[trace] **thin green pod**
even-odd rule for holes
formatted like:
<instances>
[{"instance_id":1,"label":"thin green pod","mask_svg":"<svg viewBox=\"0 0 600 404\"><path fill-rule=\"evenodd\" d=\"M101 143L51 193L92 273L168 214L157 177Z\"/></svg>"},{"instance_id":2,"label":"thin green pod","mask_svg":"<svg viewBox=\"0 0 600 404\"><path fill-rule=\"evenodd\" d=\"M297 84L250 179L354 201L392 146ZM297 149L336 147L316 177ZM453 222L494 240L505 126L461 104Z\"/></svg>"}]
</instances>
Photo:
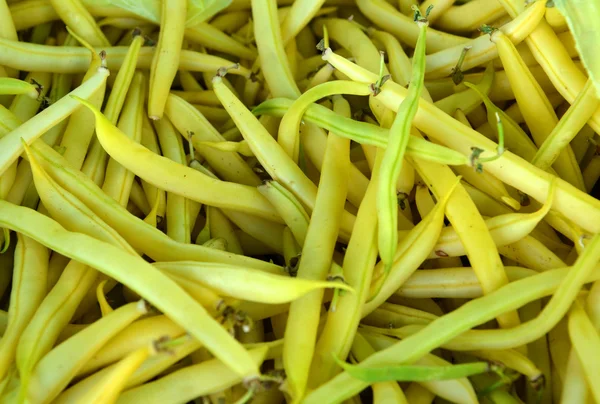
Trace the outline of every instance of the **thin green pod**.
<instances>
[{"instance_id":1,"label":"thin green pod","mask_svg":"<svg viewBox=\"0 0 600 404\"><path fill-rule=\"evenodd\" d=\"M215 180L197 171L157 155L130 139L107 120L105 116L93 106L82 99L77 100L94 112L96 119L96 132L100 142L109 155L130 171L158 187L204 204L220 207L241 210L277 222L281 221L278 215L274 214L269 203L253 188L247 186ZM161 170L156 169L161 166Z\"/></svg>"},{"instance_id":2,"label":"thin green pod","mask_svg":"<svg viewBox=\"0 0 600 404\"><path fill-rule=\"evenodd\" d=\"M16 129L0 139L0 175L2 175L6 170L23 152L23 146L21 139L25 140L29 145L33 142L53 126L74 111L77 107L78 103L69 97L64 97L21 125ZM96 92L99 87L103 85L109 73L107 69L101 67L94 76L70 93L72 95L87 98Z\"/></svg>"},{"instance_id":3,"label":"thin green pod","mask_svg":"<svg viewBox=\"0 0 600 404\"><path fill-rule=\"evenodd\" d=\"M138 318L146 313L148 309L144 301L130 303L115 310L60 344L43 357L36 366L26 387L27 389L26 396L28 400L43 403L48 403L62 391L76 374L78 369L107 341Z\"/></svg>"},{"instance_id":4,"label":"thin green pod","mask_svg":"<svg viewBox=\"0 0 600 404\"><path fill-rule=\"evenodd\" d=\"M32 83L17 79L8 77L0 77L0 95L17 95L24 94L28 96L33 99L37 99L40 94L40 87Z\"/></svg>"},{"instance_id":5,"label":"thin green pod","mask_svg":"<svg viewBox=\"0 0 600 404\"><path fill-rule=\"evenodd\" d=\"M156 263L152 265L168 275L173 274L189 281L196 282L208 287L223 295L261 303L278 304L293 301L313 290L323 288L337 288L352 292L352 288L347 285L333 282L304 279L271 274L260 271L220 264L198 263L187 261L179 262L164 262Z\"/></svg>"},{"instance_id":6,"label":"thin green pod","mask_svg":"<svg viewBox=\"0 0 600 404\"><path fill-rule=\"evenodd\" d=\"M65 230L54 221L36 212L0 201L0 223L4 226L23 233L62 254L85 264L89 264L133 290L180 324L186 327L191 334L202 342L218 357L223 358L236 373L243 377L256 377L260 373L246 351L197 303L190 297L174 282L142 259L129 254L109 244L79 233L72 233ZM79 245L76 250L70 249L71 245ZM100 249L106 254L95 254Z\"/></svg>"},{"instance_id":7,"label":"thin green pod","mask_svg":"<svg viewBox=\"0 0 600 404\"><path fill-rule=\"evenodd\" d=\"M414 18L418 19L419 34L413 59L412 74L407 96L398 108L397 114L391 127L387 145L381 163L378 180L377 206L378 228L378 247L380 257L386 267L387 273L394 261L398 240L397 232L398 224L398 217L396 183L402 167L405 153L409 139L413 119L417 111L419 100L423 86L425 62L425 41L428 23L426 19L421 20L419 14Z\"/></svg>"},{"instance_id":8,"label":"thin green pod","mask_svg":"<svg viewBox=\"0 0 600 404\"><path fill-rule=\"evenodd\" d=\"M373 271L373 275L371 293L368 300L362 308L362 317L366 316L392 295L404 282L417 267L423 262L425 254L424 250L428 250L437 240L442 229L446 205L453 191L458 185L460 180L457 180L446 195L442 198L432 211L415 226L400 242L396 250L396 256L387 276L384 276L385 270L383 263L378 264ZM419 249L410 248L418 245Z\"/></svg>"},{"instance_id":9,"label":"thin green pod","mask_svg":"<svg viewBox=\"0 0 600 404\"><path fill-rule=\"evenodd\" d=\"M298 162L298 157L300 146L300 138L299 134L302 116L307 108L312 104L322 98L337 94L366 96L371 94L372 90L367 85L350 81L336 80L337 81L328 82L321 84L308 90L295 100L283 117L280 124L277 139L283 150L291 157L294 162Z\"/></svg>"},{"instance_id":10,"label":"thin green pod","mask_svg":"<svg viewBox=\"0 0 600 404\"><path fill-rule=\"evenodd\" d=\"M358 143L385 148L389 137L389 129L344 117L318 104L312 104L305 112L303 119L324 129L331 131ZM415 156L427 161L437 162L441 164L454 165L470 164L467 156L448 148L411 135L408 142L406 150L407 155ZM269 115L279 117L283 117L292 104L291 100L280 98L275 98L263 102L252 111L256 115Z\"/></svg>"},{"instance_id":11,"label":"thin green pod","mask_svg":"<svg viewBox=\"0 0 600 404\"><path fill-rule=\"evenodd\" d=\"M259 192L272 204L292 232L297 243L303 247L309 226L310 218L301 204L293 194L282 186L278 181L268 181L258 187Z\"/></svg>"},{"instance_id":12,"label":"thin green pod","mask_svg":"<svg viewBox=\"0 0 600 404\"><path fill-rule=\"evenodd\" d=\"M407 398L398 384L394 382L383 382L379 383L374 383L371 387L373 390L373 404L381 404L393 399L393 402L400 404L408 404ZM351 349L351 354L360 362L376 352L374 348L370 344L360 333L357 333L354 338Z\"/></svg>"},{"instance_id":13,"label":"thin green pod","mask_svg":"<svg viewBox=\"0 0 600 404\"><path fill-rule=\"evenodd\" d=\"M47 276L49 255L48 249L35 241L18 233L18 239L15 250L13 276L7 320L7 326L0 342L0 379L4 379L7 375L16 355L16 349L19 338L36 311L46 294L45 280Z\"/></svg>"},{"instance_id":14,"label":"thin green pod","mask_svg":"<svg viewBox=\"0 0 600 404\"><path fill-rule=\"evenodd\" d=\"M434 321L417 333L370 357L363 362L365 366L386 364L392 356L397 362L409 363L471 328L507 311L518 307L545 294L552 293L552 284L547 281L555 279L554 285L560 286L540 316L534 320L517 327L527 332L516 332L517 328L502 330L482 330L476 332L486 334L492 332L501 334L504 339L501 345L506 347L512 344L518 346L536 339L547 332L566 312L582 285L591 275L600 257L600 250L596 246L600 241L600 236L595 236L588 244L572 269L559 271L550 271L508 284L485 296L471 301ZM353 380L348 374L342 373L326 384L315 390L304 400L308 403L318 402L320 395L324 394L330 399L342 399L350 396L366 386L365 383ZM543 312L552 313L550 320ZM485 337L479 336L479 341L485 341ZM511 336L510 341L505 339ZM544 279L543 284L539 279ZM522 334L526 334L525 339Z\"/></svg>"},{"instance_id":15,"label":"thin green pod","mask_svg":"<svg viewBox=\"0 0 600 404\"><path fill-rule=\"evenodd\" d=\"M57 183L83 202L106 223L124 237L135 249L143 252L156 261L191 260L231 263L276 273L280 273L282 269L276 265L260 260L219 251L192 244L187 245L175 242L159 230L132 215L113 199L109 197L90 179L80 172L69 167L61 156L47 145L36 143L30 147L39 163L52 177Z\"/></svg>"},{"instance_id":16,"label":"thin green pod","mask_svg":"<svg viewBox=\"0 0 600 404\"><path fill-rule=\"evenodd\" d=\"M415 118L415 125L423 130L427 135L465 155L470 155L472 146L491 151L495 150L497 145L482 135L469 128L426 102L419 102L419 110ZM496 161L486 163L486 169L499 179L527 194L539 201L545 200L552 176L526 163L521 159L509 152L504 152ZM595 199L559 179L556 185L555 209L583 229L593 232L597 231L599 221L595 219L600 213L600 207ZM371 82L377 80L377 76L362 68L331 52L326 51L324 55L330 63L356 81ZM393 82L388 82L378 97L384 104L393 109L397 107L406 94L406 90Z\"/></svg>"},{"instance_id":17,"label":"thin green pod","mask_svg":"<svg viewBox=\"0 0 600 404\"><path fill-rule=\"evenodd\" d=\"M407 365L397 366L375 367L366 368L354 366L346 363L336 358L336 362L351 376L367 383L383 382L388 381L411 382L422 382L442 380L449 380L472 376L483 373L490 372L493 367L487 362L477 362L447 366L429 366Z\"/></svg>"}]
</instances>

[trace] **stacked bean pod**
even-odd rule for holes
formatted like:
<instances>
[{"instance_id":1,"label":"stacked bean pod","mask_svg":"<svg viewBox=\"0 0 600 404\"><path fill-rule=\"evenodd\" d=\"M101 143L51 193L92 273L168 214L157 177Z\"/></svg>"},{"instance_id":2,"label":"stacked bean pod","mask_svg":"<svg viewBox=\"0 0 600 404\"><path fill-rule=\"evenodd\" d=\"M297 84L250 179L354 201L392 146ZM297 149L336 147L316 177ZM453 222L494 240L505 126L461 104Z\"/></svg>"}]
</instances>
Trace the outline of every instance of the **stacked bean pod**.
<instances>
[{"instance_id":1,"label":"stacked bean pod","mask_svg":"<svg viewBox=\"0 0 600 404\"><path fill-rule=\"evenodd\" d=\"M0 355L0 403L308 403L543 403L600 401L600 202L593 196L600 169L597 151L600 115L594 60L574 6L557 8L543 0L295 0L0 0L0 293L2 297ZM588 5L585 12L600 13L597 7Z\"/></svg>"}]
</instances>

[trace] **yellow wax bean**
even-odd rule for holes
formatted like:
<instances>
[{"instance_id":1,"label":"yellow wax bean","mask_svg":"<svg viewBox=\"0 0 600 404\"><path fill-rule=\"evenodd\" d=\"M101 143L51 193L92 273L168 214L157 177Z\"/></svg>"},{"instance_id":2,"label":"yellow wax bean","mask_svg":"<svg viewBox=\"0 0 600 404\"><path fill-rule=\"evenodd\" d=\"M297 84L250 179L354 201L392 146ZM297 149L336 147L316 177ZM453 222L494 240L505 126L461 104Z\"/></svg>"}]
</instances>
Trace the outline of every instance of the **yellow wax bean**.
<instances>
[{"instance_id":1,"label":"yellow wax bean","mask_svg":"<svg viewBox=\"0 0 600 404\"><path fill-rule=\"evenodd\" d=\"M137 320L129 325L111 339L92 356L78 371L78 375L82 375L89 374L115 362L137 349L163 336L171 338L176 338L186 333L185 330L164 315L158 315Z\"/></svg>"},{"instance_id":2,"label":"yellow wax bean","mask_svg":"<svg viewBox=\"0 0 600 404\"><path fill-rule=\"evenodd\" d=\"M139 143L141 139L143 122L143 112L145 95L147 87L146 83L146 79L141 72L136 72L133 77L118 124L118 129L129 137L134 142ZM125 206L129 200L132 184L134 180L134 174L128 170L112 158L110 158L107 163L104 181L102 187L103 191L122 205Z\"/></svg>"},{"instance_id":3,"label":"yellow wax bean","mask_svg":"<svg viewBox=\"0 0 600 404\"><path fill-rule=\"evenodd\" d=\"M128 325L147 312L147 307L145 301L138 301L121 307L104 317L60 344L43 357L35 368L29 381L23 387L27 389L26 396L28 400L43 403L48 403L57 396L68 384L75 375L78 369L107 341Z\"/></svg>"},{"instance_id":4,"label":"yellow wax bean","mask_svg":"<svg viewBox=\"0 0 600 404\"><path fill-rule=\"evenodd\" d=\"M133 255L137 255L136 251L114 230L101 220L87 207L70 193L62 188L45 172L36 159L30 152L27 146L26 151L29 155L36 188L46 208L53 218L67 229L71 231L81 232L113 244L123 249Z\"/></svg>"},{"instance_id":5,"label":"yellow wax bean","mask_svg":"<svg viewBox=\"0 0 600 404\"><path fill-rule=\"evenodd\" d=\"M569 317L568 324L569 333L573 346L581 365L584 374L591 392L591 396L596 400L600 399L600 388L593 382L595 373L600 367L600 363L597 359L597 355L600 350L600 337L596 329L580 303L576 300L573 304Z\"/></svg>"},{"instance_id":6,"label":"yellow wax bean","mask_svg":"<svg viewBox=\"0 0 600 404\"><path fill-rule=\"evenodd\" d=\"M168 97L165 107L165 113L180 133L185 136L191 135L191 140L194 147L207 161L220 177L228 181L237 182L242 184L255 186L261 184L258 177L237 153L223 152L204 146L199 142L206 141L219 142L225 140L221 134L208 122L204 115L183 99L172 93Z\"/></svg>"},{"instance_id":7,"label":"yellow wax bean","mask_svg":"<svg viewBox=\"0 0 600 404\"><path fill-rule=\"evenodd\" d=\"M465 71L490 61L498 56L498 52L494 44L490 42L488 37L483 36L474 39L457 43L428 55L426 63L426 78L431 79L445 77L451 74L465 46L470 46L471 48L466 54L462 66ZM515 44L519 44L533 31L543 18L545 7L543 3L536 2L524 12L520 14L510 22L498 28Z\"/></svg>"},{"instance_id":8,"label":"yellow wax bean","mask_svg":"<svg viewBox=\"0 0 600 404\"><path fill-rule=\"evenodd\" d=\"M511 40L501 32L497 31L492 33L490 38L496 45L500 57L511 82L518 103L525 119L532 133L533 138L537 145L541 146L557 124L558 120L555 113L552 109L547 97L531 73L523 63ZM567 145L558 156L553 166L561 178L580 189L584 189L583 179L572 149Z\"/></svg>"},{"instance_id":9,"label":"yellow wax bean","mask_svg":"<svg viewBox=\"0 0 600 404\"><path fill-rule=\"evenodd\" d=\"M168 236L181 243L191 243L189 205L190 201L176 193L166 192L166 231ZM160 120L155 123L155 126L163 156L177 163L185 165L186 161L185 153L183 149L183 143L181 138L168 118L163 116Z\"/></svg>"},{"instance_id":10,"label":"yellow wax bean","mask_svg":"<svg viewBox=\"0 0 600 404\"><path fill-rule=\"evenodd\" d=\"M63 98L0 139L0 176L14 162L23 151L22 139L29 145L42 135L49 129L76 109L78 104L75 100L69 97L63 97ZM107 69L101 67L95 75L69 94L86 98L89 97L96 92L99 87L102 86L109 74Z\"/></svg>"},{"instance_id":11,"label":"yellow wax bean","mask_svg":"<svg viewBox=\"0 0 600 404\"><path fill-rule=\"evenodd\" d=\"M332 131L328 136L319 188L313 212L307 230L306 237L299 245L303 247L297 274L298 278L320 280L324 279L332 264L332 259L348 187L349 148L350 144L348 140L339 137ZM288 377L285 387L296 401L302 398L311 374L311 363L316 347L319 312L324 294L320 291L315 291L292 303L286 328L283 351L283 365ZM350 116L349 103L341 97L335 97L334 102L334 111L344 116Z\"/></svg>"},{"instance_id":12,"label":"yellow wax bean","mask_svg":"<svg viewBox=\"0 0 600 404\"><path fill-rule=\"evenodd\" d=\"M179 65L180 65L181 47L183 39L186 18L187 4L186 0L172 0L161 2L160 34L150 69L149 91L148 102L148 115L153 121L162 118L167 97Z\"/></svg>"},{"instance_id":13,"label":"yellow wax bean","mask_svg":"<svg viewBox=\"0 0 600 404\"><path fill-rule=\"evenodd\" d=\"M96 117L97 135L102 145L113 158L126 168L147 181L158 187L204 204L225 208L231 208L251 213L275 221L280 221L279 216L273 213L269 203L254 189L247 186L215 180L199 172L157 155L125 136L120 130L113 125L95 108L84 100L77 100L93 111ZM164 173L169 173L166 178Z\"/></svg>"},{"instance_id":14,"label":"yellow wax bean","mask_svg":"<svg viewBox=\"0 0 600 404\"><path fill-rule=\"evenodd\" d=\"M293 278L280 275L269 274L261 271L219 264L201 263L181 261L177 262L162 262L152 264L167 275L174 275L192 282L197 282L214 290L220 294L251 301L274 304L285 303L295 300L313 290L324 288L337 288L352 291L351 287L340 283Z\"/></svg>"},{"instance_id":15,"label":"yellow wax bean","mask_svg":"<svg viewBox=\"0 0 600 404\"><path fill-rule=\"evenodd\" d=\"M80 0L50 0L52 6L60 18L76 33L93 46L110 46L110 43L96 23L93 17L84 6Z\"/></svg>"},{"instance_id":16,"label":"yellow wax bean","mask_svg":"<svg viewBox=\"0 0 600 404\"><path fill-rule=\"evenodd\" d=\"M111 403L115 402L126 384L129 378L148 358L148 357L157 353L155 346L152 344L141 348L131 353L124 358L111 369L111 372L106 374L102 379L97 381L83 396L79 398L82 402L98 404L105 403Z\"/></svg>"},{"instance_id":17,"label":"yellow wax bean","mask_svg":"<svg viewBox=\"0 0 600 404\"><path fill-rule=\"evenodd\" d=\"M89 65L90 56L88 50L78 47L70 47L64 46L60 47L19 42L0 39L0 63L14 68L30 71L61 73L81 73L86 71ZM179 61L179 68L190 71L213 72L223 66L229 66L233 64L226 59L219 57L189 50L181 50L181 55ZM97 53L105 49L107 57L107 65L110 70L117 70L123 64L128 50L127 46L117 46L104 48L95 48ZM140 51L140 57L137 62L137 67L141 69L150 69L154 50L145 46ZM230 73L250 76L250 71L243 67L231 68Z\"/></svg>"},{"instance_id":18,"label":"yellow wax bean","mask_svg":"<svg viewBox=\"0 0 600 404\"><path fill-rule=\"evenodd\" d=\"M149 358L136 370L126 382L126 388L133 388L151 379L165 371L177 362L200 348L201 344L191 338L181 344L170 348L170 354L164 355L156 355ZM55 402L62 404L73 404L79 402L79 397L83 396L100 380L114 369L118 365L114 364L104 368L97 372L82 380L62 393L56 398Z\"/></svg>"},{"instance_id":19,"label":"yellow wax bean","mask_svg":"<svg viewBox=\"0 0 600 404\"><path fill-rule=\"evenodd\" d=\"M301 170L281 148L276 141L252 114L234 95L223 83L221 78L218 74L213 80L213 87L215 92L240 130L255 155L273 179L282 183L306 206L312 209L316 200L317 188L304 174ZM347 240L353 225L354 216L345 211L342 217L340 237Z\"/></svg>"},{"instance_id":20,"label":"yellow wax bean","mask_svg":"<svg viewBox=\"0 0 600 404\"><path fill-rule=\"evenodd\" d=\"M0 343L0 378L4 379L7 375L11 364L15 359L16 349L19 338L36 311L46 294L46 287L45 283L48 267L49 252L45 247L33 240L18 233L18 240L15 248L12 287L8 311L7 326Z\"/></svg>"},{"instance_id":21,"label":"yellow wax bean","mask_svg":"<svg viewBox=\"0 0 600 404\"><path fill-rule=\"evenodd\" d=\"M225 365L217 359L212 359L196 365L186 366L155 381L125 391L116 402L121 404L135 402L155 403L174 402L186 402L197 397L221 391L243 381L241 377L232 371ZM249 351L250 357L256 367L260 366L267 354L269 347L261 347ZM202 383L197 382L202 379Z\"/></svg>"},{"instance_id":22,"label":"yellow wax bean","mask_svg":"<svg viewBox=\"0 0 600 404\"><path fill-rule=\"evenodd\" d=\"M553 196L548 199L543 207L536 212L528 214L511 213L490 218L484 222L494 242L498 246L502 246L516 242L528 235L546 215L552 206ZM441 233L439 239L429 257L429 258L452 256L460 256L465 254L465 250L458 235L452 227L445 227Z\"/></svg>"},{"instance_id":23,"label":"yellow wax bean","mask_svg":"<svg viewBox=\"0 0 600 404\"><path fill-rule=\"evenodd\" d=\"M458 5L454 5L444 12L436 22L436 26L441 30L459 33L469 33L474 31L482 25L491 23L501 17L506 13L501 5L497 1L489 0L474 0Z\"/></svg>"},{"instance_id":24,"label":"yellow wax bean","mask_svg":"<svg viewBox=\"0 0 600 404\"><path fill-rule=\"evenodd\" d=\"M64 159L51 148L42 143L32 145L31 149L40 164L60 185L73 194L110 226L116 230L136 249L142 251L156 261L183 260L195 260L212 262L237 263L241 265L277 273L281 271L280 267L263 261L228 253L222 253L218 251L191 244L187 245L175 242L159 230L132 215L115 201L103 193L101 189L82 173L76 170L70 169Z\"/></svg>"},{"instance_id":25,"label":"yellow wax bean","mask_svg":"<svg viewBox=\"0 0 600 404\"><path fill-rule=\"evenodd\" d=\"M384 278L385 269L383 263L379 263L374 269L370 299L363 305L362 312L363 317L371 312L392 295L397 288L401 286L410 275L423 262L427 250L436 242L442 229L445 209L455 188L459 186L459 182L455 181L448 189L447 193L441 198L435 208L408 233L406 237L400 240L393 263L388 275Z\"/></svg>"},{"instance_id":26,"label":"yellow wax bean","mask_svg":"<svg viewBox=\"0 0 600 404\"><path fill-rule=\"evenodd\" d=\"M296 98L301 94L294 80L290 65L285 54L284 43L280 26L279 18L277 14L277 2L274 0L252 0L252 17L254 21L254 34L259 55L257 59L260 63L261 68L266 82L271 92L272 96L278 97Z\"/></svg>"},{"instance_id":27,"label":"yellow wax bean","mask_svg":"<svg viewBox=\"0 0 600 404\"><path fill-rule=\"evenodd\" d=\"M418 30L411 18L404 15L384 0L358 0L357 5L363 14L387 31L392 33L410 46L414 48L417 41ZM429 53L434 52L467 42L467 38L457 36L438 31L431 29L427 36L427 49Z\"/></svg>"},{"instance_id":28,"label":"yellow wax bean","mask_svg":"<svg viewBox=\"0 0 600 404\"><path fill-rule=\"evenodd\" d=\"M431 137L466 155L470 155L473 146L488 150L496 149L496 144L433 107L429 104L421 101L415 120L415 125L420 128ZM550 180L555 177L529 165L509 152L505 152L496 161L486 163L486 169L507 184L515 187L539 201L544 201L547 195ZM579 191L559 178L556 183L555 209L576 224L589 231L600 228L600 220L590 219L600 214L600 206L596 200ZM378 79L375 75L327 51L325 57L338 68L351 75L356 80L366 82L373 82ZM378 98L391 108L395 109L406 95L406 90L392 82L387 82ZM585 211L585 215L580 214Z\"/></svg>"},{"instance_id":29,"label":"yellow wax bean","mask_svg":"<svg viewBox=\"0 0 600 404\"><path fill-rule=\"evenodd\" d=\"M68 232L52 220L36 212L0 201L0 224L36 239L56 251L73 259L102 270L104 274L128 286L179 323L187 328L190 333L212 350L216 357L220 357L227 361L228 365L243 377L258 377L258 371L245 350L198 304L194 301L174 282L142 259L127 253L109 244L79 233ZM92 254L101 248L106 254ZM79 249L73 250L68 247L76 243Z\"/></svg>"}]
</instances>

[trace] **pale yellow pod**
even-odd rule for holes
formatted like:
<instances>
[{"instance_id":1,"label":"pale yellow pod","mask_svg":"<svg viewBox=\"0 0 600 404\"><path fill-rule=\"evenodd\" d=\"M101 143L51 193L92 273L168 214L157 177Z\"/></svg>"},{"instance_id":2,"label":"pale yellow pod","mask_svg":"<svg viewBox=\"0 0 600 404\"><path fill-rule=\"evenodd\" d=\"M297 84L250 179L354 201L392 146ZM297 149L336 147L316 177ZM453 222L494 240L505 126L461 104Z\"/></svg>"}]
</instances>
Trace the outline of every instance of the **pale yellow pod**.
<instances>
[{"instance_id":1,"label":"pale yellow pod","mask_svg":"<svg viewBox=\"0 0 600 404\"><path fill-rule=\"evenodd\" d=\"M549 197L546 204L542 208L536 212L528 214L510 213L493 217L485 220L485 224L490 234L496 245L501 246L514 243L531 233L552 207L553 197ZM452 227L447 227L442 230L437 243L429 257L432 258L450 256L459 256L464 255L465 251L463 247L458 247L461 242L459 237ZM457 250L453 250L453 246L457 246Z\"/></svg>"},{"instance_id":2,"label":"pale yellow pod","mask_svg":"<svg viewBox=\"0 0 600 404\"><path fill-rule=\"evenodd\" d=\"M591 395L596 401L600 400L600 386L594 382L595 378L596 372L600 372L600 362L597 357L600 355L600 337L592 322L579 301L575 301L569 315L568 325L569 333L574 350L578 357L584 374L588 383Z\"/></svg>"},{"instance_id":3,"label":"pale yellow pod","mask_svg":"<svg viewBox=\"0 0 600 404\"><path fill-rule=\"evenodd\" d=\"M9 166L15 161L23 151L22 139L30 144L45 133L49 129L76 109L78 104L75 100L69 97L64 97L26 122L18 128L0 139L0 175L4 173ZM94 76L69 94L89 98L104 83L109 74L108 70L104 68L100 68Z\"/></svg>"},{"instance_id":4,"label":"pale yellow pod","mask_svg":"<svg viewBox=\"0 0 600 404\"><path fill-rule=\"evenodd\" d=\"M104 221L119 232L133 247L142 251L152 258L158 261L185 259L194 260L238 263L251 268L258 268L272 272L280 272L281 268L273 264L248 257L231 254L223 254L215 250L192 244L187 245L175 242L159 230L152 226L133 216L113 199L109 197L87 177L79 171L70 169L62 157L51 148L43 143L37 143L30 147L43 167L59 184L72 193Z\"/></svg>"},{"instance_id":5,"label":"pale yellow pod","mask_svg":"<svg viewBox=\"0 0 600 404\"><path fill-rule=\"evenodd\" d=\"M361 12L375 23L396 36L411 47L415 47L419 31L417 25L413 22L413 18L404 15L397 10L390 4L384 0L358 0L356 3ZM430 53L434 52L467 42L468 39L432 29L431 28L427 34L427 52Z\"/></svg>"},{"instance_id":6,"label":"pale yellow pod","mask_svg":"<svg viewBox=\"0 0 600 404\"><path fill-rule=\"evenodd\" d=\"M171 402L186 402L201 396L217 392L241 382L244 379L232 371L216 358L196 365L186 366L155 381L128 390L121 394L116 403L122 404L136 402L144 402L149 404ZM268 352L268 347L262 347L249 350L249 355L256 367L261 365ZM202 383L197 382L202 379Z\"/></svg>"},{"instance_id":7,"label":"pale yellow pod","mask_svg":"<svg viewBox=\"0 0 600 404\"><path fill-rule=\"evenodd\" d=\"M152 120L156 120L162 117L168 94L180 63L180 53L184 34L187 6L187 2L184 0L161 1L161 19L160 34L156 50L153 57L150 72L148 106L148 115Z\"/></svg>"},{"instance_id":8,"label":"pale yellow pod","mask_svg":"<svg viewBox=\"0 0 600 404\"><path fill-rule=\"evenodd\" d=\"M426 78L430 79L446 77L451 74L465 46L471 46L471 48L466 54L461 68L465 71L482 64L491 61L497 57L498 53L494 44L489 41L489 37L484 35L473 39L465 41L437 51L428 55L426 62ZM545 10L544 3L536 2L530 7L511 21L499 28L503 32L507 35L514 44L519 44L533 31L543 18Z\"/></svg>"},{"instance_id":9,"label":"pale yellow pod","mask_svg":"<svg viewBox=\"0 0 600 404\"><path fill-rule=\"evenodd\" d=\"M75 32L93 46L102 47L110 46L110 43L96 23L91 15L80 0L50 0L52 6L61 19Z\"/></svg>"},{"instance_id":10,"label":"pale yellow pod","mask_svg":"<svg viewBox=\"0 0 600 404\"><path fill-rule=\"evenodd\" d=\"M348 285L332 282L293 278L281 275L270 274L245 268L215 264L180 261L181 262L162 262L152 264L167 275L174 275L192 282L196 282L212 289L223 295L251 301L274 304L286 303L294 300L315 289L330 288L336 288L353 291Z\"/></svg>"},{"instance_id":11,"label":"pale yellow pod","mask_svg":"<svg viewBox=\"0 0 600 404\"><path fill-rule=\"evenodd\" d=\"M126 304L60 344L43 357L35 368L29 382L26 386L28 399L36 402L47 403L56 397L68 384L75 375L80 367L107 341L132 322L147 312L148 308L144 301Z\"/></svg>"},{"instance_id":12,"label":"pale yellow pod","mask_svg":"<svg viewBox=\"0 0 600 404\"><path fill-rule=\"evenodd\" d=\"M12 286L8 310L7 327L0 342L0 379L4 379L7 375L11 365L15 359L17 343L23 331L33 316L46 294L46 287L45 283L48 269L49 252L47 248L35 241L18 233L18 239L14 255L14 264Z\"/></svg>"},{"instance_id":13,"label":"pale yellow pod","mask_svg":"<svg viewBox=\"0 0 600 404\"><path fill-rule=\"evenodd\" d=\"M115 402L123 389L126 385L129 378L151 355L157 354L155 345L151 344L135 351L129 354L115 365L112 369L110 373L108 373L91 388L80 398L81 402L93 404L111 404Z\"/></svg>"},{"instance_id":14,"label":"pale yellow pod","mask_svg":"<svg viewBox=\"0 0 600 404\"><path fill-rule=\"evenodd\" d=\"M150 357L133 373L126 382L126 388L133 388L151 379L165 371L173 365L200 348L201 344L196 340L192 338L186 338L181 344L174 345L170 350L170 354L164 355L157 355ZM87 393L95 384L116 367L115 363L94 373L62 392L54 401L57 404L75 404L80 402L79 398Z\"/></svg>"}]
</instances>

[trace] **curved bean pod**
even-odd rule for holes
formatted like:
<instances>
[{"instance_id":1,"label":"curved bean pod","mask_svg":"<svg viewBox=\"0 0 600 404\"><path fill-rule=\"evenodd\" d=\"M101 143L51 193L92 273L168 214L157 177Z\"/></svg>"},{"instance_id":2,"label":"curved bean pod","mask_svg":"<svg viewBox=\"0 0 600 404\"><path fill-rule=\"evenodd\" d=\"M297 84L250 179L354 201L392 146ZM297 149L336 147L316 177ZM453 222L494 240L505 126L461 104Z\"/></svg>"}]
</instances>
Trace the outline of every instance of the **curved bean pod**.
<instances>
[{"instance_id":1,"label":"curved bean pod","mask_svg":"<svg viewBox=\"0 0 600 404\"><path fill-rule=\"evenodd\" d=\"M75 375L80 367L107 341L135 320L147 312L147 307L145 301L140 301L122 306L60 344L43 357L36 366L29 380L23 381L22 389L25 388L27 399L42 403L48 403L57 396L68 384Z\"/></svg>"},{"instance_id":2,"label":"curved bean pod","mask_svg":"<svg viewBox=\"0 0 600 404\"><path fill-rule=\"evenodd\" d=\"M144 297L147 296L148 301L171 317L212 350L215 356L223 358L234 371L243 377L258 377L258 370L249 357L247 352L198 304L194 301L174 282L140 258L129 254L109 244L79 233L72 233L65 230L54 221L36 212L0 200L0 223L4 226L23 233L62 254L85 264L90 264L110 277L124 284ZM95 254L100 248L106 254ZM74 250L69 247L78 244L78 249Z\"/></svg>"},{"instance_id":3,"label":"curved bean pod","mask_svg":"<svg viewBox=\"0 0 600 404\"><path fill-rule=\"evenodd\" d=\"M220 294L250 301L273 304L285 303L295 300L313 290L321 288L338 288L343 290L352 291L352 288L344 284L332 282L303 279L271 274L265 272L227 265L211 263L199 263L188 261L180 261L178 262L164 262L156 263L152 265L168 275L172 274L192 282L198 282L216 291Z\"/></svg>"},{"instance_id":4,"label":"curved bean pod","mask_svg":"<svg viewBox=\"0 0 600 404\"><path fill-rule=\"evenodd\" d=\"M0 139L0 175L2 175L6 170L19 156L23 151L22 139L29 145L45 133L50 128L74 111L79 104L68 96L63 98L24 123L16 129L11 132ZM95 75L69 94L87 98L96 92L104 83L109 74L107 69L101 67Z\"/></svg>"},{"instance_id":5,"label":"curved bean pod","mask_svg":"<svg viewBox=\"0 0 600 404\"><path fill-rule=\"evenodd\" d=\"M204 204L248 212L273 221L280 222L279 216L273 213L270 204L253 188L243 185L216 180L188 167L178 164L164 157L156 155L147 149L130 139L117 128L109 122L103 114L90 104L80 98L76 99L94 112L96 119L97 136L102 145L112 157L126 168L147 181L158 187ZM162 167L161 171L156 169ZM169 174L165 178L165 173Z\"/></svg>"},{"instance_id":6,"label":"curved bean pod","mask_svg":"<svg viewBox=\"0 0 600 404\"><path fill-rule=\"evenodd\" d=\"M157 261L190 260L229 263L263 270L274 273L281 273L281 267L259 260L215 250L192 244L187 245L175 242L159 230L132 215L115 201L103 193L101 189L82 173L69 167L63 158L51 148L44 144L36 143L30 147L41 166L63 187L84 203L97 215L120 234L136 249L143 252Z\"/></svg>"}]
</instances>

